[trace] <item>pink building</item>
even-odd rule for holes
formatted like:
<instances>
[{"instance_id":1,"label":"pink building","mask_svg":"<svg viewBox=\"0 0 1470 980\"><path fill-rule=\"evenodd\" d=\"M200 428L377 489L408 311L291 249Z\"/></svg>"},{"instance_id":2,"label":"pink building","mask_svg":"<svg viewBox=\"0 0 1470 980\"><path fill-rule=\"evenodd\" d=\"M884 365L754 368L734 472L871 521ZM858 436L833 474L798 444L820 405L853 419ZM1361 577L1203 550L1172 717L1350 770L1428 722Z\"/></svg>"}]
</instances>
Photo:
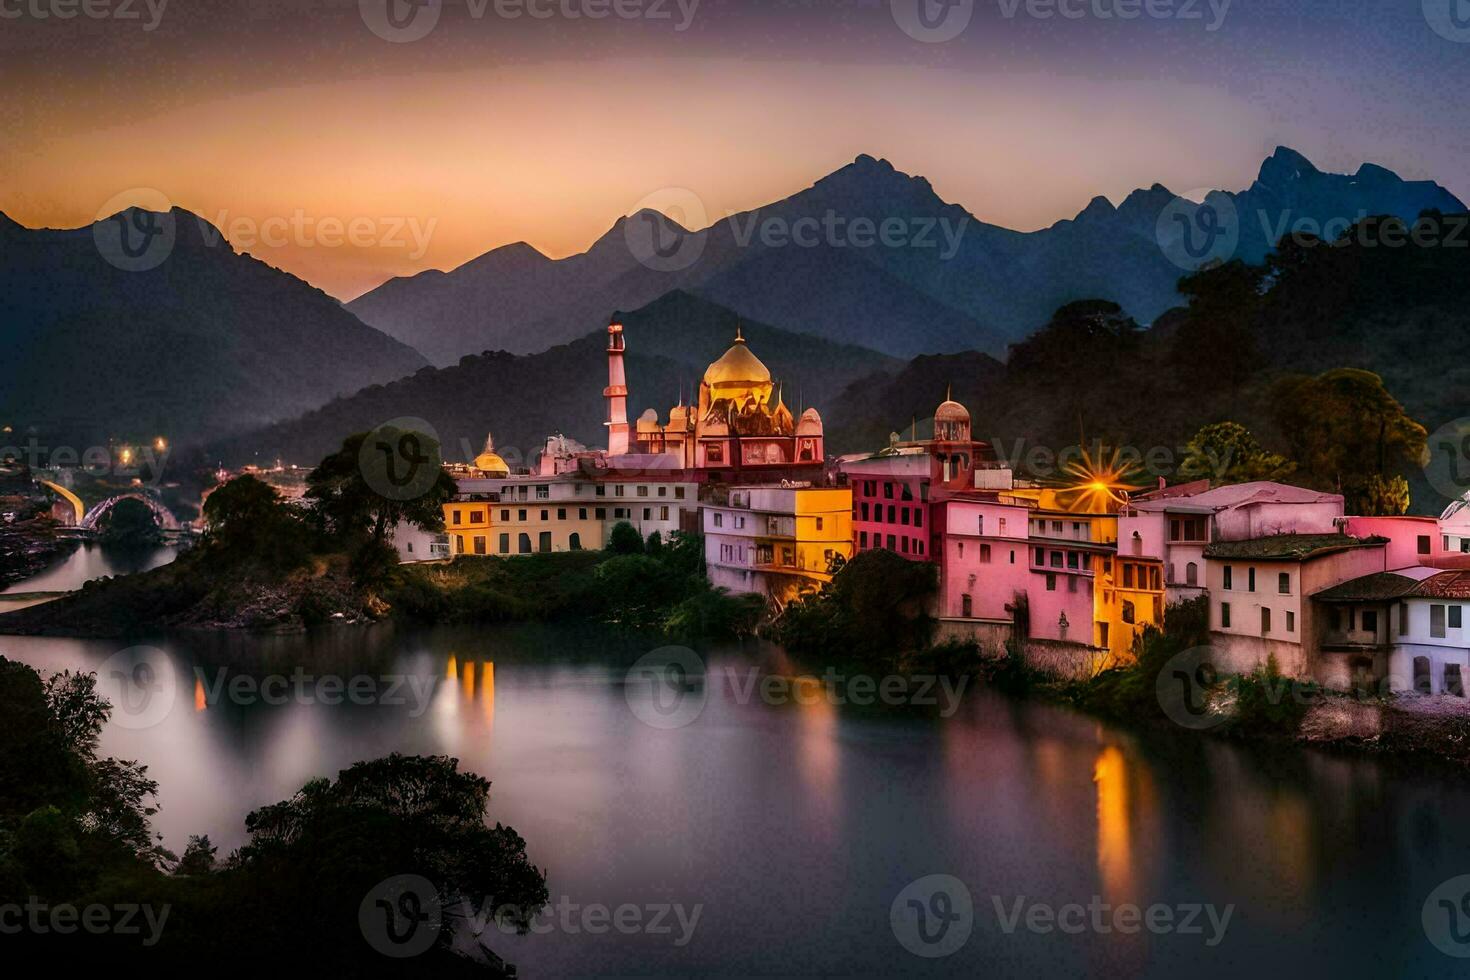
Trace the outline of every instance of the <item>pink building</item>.
<instances>
[{"instance_id":1,"label":"pink building","mask_svg":"<svg viewBox=\"0 0 1470 980\"><path fill-rule=\"evenodd\" d=\"M935 561L941 537L932 503L939 490L972 487L977 467L995 458L989 444L971 441L971 417L963 405L947 399L936 409L931 440L896 441L876 454L843 458L838 469L853 491L854 553L884 548L916 561Z\"/></svg>"}]
</instances>

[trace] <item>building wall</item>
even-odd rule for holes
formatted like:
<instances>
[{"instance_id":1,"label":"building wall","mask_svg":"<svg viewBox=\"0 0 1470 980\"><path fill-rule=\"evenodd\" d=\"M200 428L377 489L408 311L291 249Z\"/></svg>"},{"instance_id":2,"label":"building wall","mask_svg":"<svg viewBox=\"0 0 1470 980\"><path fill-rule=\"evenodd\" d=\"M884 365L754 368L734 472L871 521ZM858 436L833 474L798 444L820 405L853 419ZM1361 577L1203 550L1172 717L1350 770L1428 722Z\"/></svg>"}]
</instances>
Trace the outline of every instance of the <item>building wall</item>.
<instances>
[{"instance_id":1,"label":"building wall","mask_svg":"<svg viewBox=\"0 0 1470 980\"><path fill-rule=\"evenodd\" d=\"M842 469L848 477L852 500L853 543L857 551L887 548L915 561L931 561L933 523L928 502L932 460L928 455L908 455L848 464Z\"/></svg>"},{"instance_id":2,"label":"building wall","mask_svg":"<svg viewBox=\"0 0 1470 980\"><path fill-rule=\"evenodd\" d=\"M1305 602L1302 598L1346 581L1383 570L1383 548L1366 547L1330 553L1305 561L1208 559L1206 564L1212 645L1218 644L1228 657L1231 671L1244 673L1264 663L1273 652L1284 675L1310 678L1317 658L1316 644L1302 639L1319 637L1322 627L1315 617L1323 614L1318 603ZM1263 629L1262 609L1271 611L1269 632ZM1231 589L1224 587L1225 568L1233 569ZM1230 626L1223 623L1223 604L1230 605ZM1280 591L1279 576L1287 575L1287 593ZM1255 589L1250 589L1250 569L1256 572Z\"/></svg>"},{"instance_id":3,"label":"building wall","mask_svg":"<svg viewBox=\"0 0 1470 980\"><path fill-rule=\"evenodd\" d=\"M1390 539L1386 548L1385 569L1395 569L1433 564L1444 557L1445 549L1437 521L1429 518L1403 517L1349 517L1344 519L1344 532L1352 536L1361 538L1380 536Z\"/></svg>"},{"instance_id":4,"label":"building wall","mask_svg":"<svg viewBox=\"0 0 1470 980\"><path fill-rule=\"evenodd\" d=\"M1312 503L1268 503L1228 508L1220 511L1214 516L1213 541L1237 541L1282 534L1326 534L1336 531L1335 521L1342 516L1340 498Z\"/></svg>"},{"instance_id":5,"label":"building wall","mask_svg":"<svg viewBox=\"0 0 1470 980\"><path fill-rule=\"evenodd\" d=\"M1015 614L1006 608L1025 596L1031 577L1027 532L1028 508L994 503L952 499L935 504L936 521L945 527L939 556L941 566L940 617L1012 622ZM969 616L965 615L965 596L969 596Z\"/></svg>"}]
</instances>

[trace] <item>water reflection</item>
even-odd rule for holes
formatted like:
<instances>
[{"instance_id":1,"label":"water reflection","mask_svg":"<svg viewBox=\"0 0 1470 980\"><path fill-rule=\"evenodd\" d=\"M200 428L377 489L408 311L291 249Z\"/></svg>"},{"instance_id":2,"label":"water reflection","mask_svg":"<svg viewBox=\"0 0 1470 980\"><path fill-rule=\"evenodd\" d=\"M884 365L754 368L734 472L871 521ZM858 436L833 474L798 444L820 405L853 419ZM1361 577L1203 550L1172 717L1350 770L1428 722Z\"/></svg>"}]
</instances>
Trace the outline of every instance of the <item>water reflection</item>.
<instances>
[{"instance_id":1,"label":"water reflection","mask_svg":"<svg viewBox=\"0 0 1470 980\"><path fill-rule=\"evenodd\" d=\"M80 542L59 561L37 575L0 590L0 596L36 593L60 593L78 590L86 583L103 577L130 574L150 570L173 561L178 551L172 546L138 549L120 549L105 547L95 542ZM7 603L0 599L0 612L20 607L19 602Z\"/></svg>"},{"instance_id":2,"label":"water reflection","mask_svg":"<svg viewBox=\"0 0 1470 980\"><path fill-rule=\"evenodd\" d=\"M179 704L148 729L108 725L101 750L145 763L162 788L156 824L167 846L181 851L188 834L207 833L227 851L241 844L248 810L289 796L308 780L393 751L452 755L493 782L491 818L515 826L548 874L551 893L584 904L701 903L705 908L695 939L683 948L651 934L497 937L496 946L529 976L577 973L951 975L991 973L1231 976L1250 970L1424 975L1444 971L1445 962L1419 929L1418 907L1437 883L1470 869L1470 792L1464 784L1369 760L1112 729L1058 708L972 692L953 716L843 706L803 681L784 705L737 695L750 667L802 674L769 648L702 650L713 674L706 711L687 728L661 731L636 719L623 696L623 672L652 645L592 632L534 629L408 631L379 627L286 637L192 636L153 639L172 659ZM1087 904L1095 896L1105 903L1237 905L1225 942L1209 950L1199 936L1004 931L996 920L995 903ZM943 961L919 961L898 946L887 925L888 903L907 883L938 872L966 881L976 901L976 929L965 949ZM45 669L98 668L120 644L0 636L0 652ZM398 684L399 703L324 702L312 680L330 675ZM230 697L230 681L299 673L308 695L273 704Z\"/></svg>"}]
</instances>

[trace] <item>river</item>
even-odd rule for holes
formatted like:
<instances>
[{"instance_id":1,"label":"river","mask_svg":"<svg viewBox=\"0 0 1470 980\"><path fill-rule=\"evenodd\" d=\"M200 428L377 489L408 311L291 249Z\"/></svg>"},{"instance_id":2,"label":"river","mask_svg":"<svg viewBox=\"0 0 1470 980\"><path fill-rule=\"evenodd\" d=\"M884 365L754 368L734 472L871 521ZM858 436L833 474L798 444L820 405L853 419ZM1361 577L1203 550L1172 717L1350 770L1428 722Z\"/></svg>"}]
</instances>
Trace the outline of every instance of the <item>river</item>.
<instances>
[{"instance_id":1,"label":"river","mask_svg":"<svg viewBox=\"0 0 1470 980\"><path fill-rule=\"evenodd\" d=\"M191 834L208 834L224 853L243 842L246 811L287 797L308 779L390 752L449 754L492 780L491 817L517 828L563 907L529 937L495 936L490 944L530 978L573 974L1193 976L1442 975L1458 965L1429 941L1420 914L1436 885L1470 870L1470 784L1379 761L1296 749L1267 751L1192 736L1121 731L1059 707L968 690L953 708L859 707L839 702L852 685L748 688L751 677L799 674L779 651L752 645L701 650L706 666L699 713L680 728L651 707L658 692L626 676L650 645L574 628L405 629L384 626L281 637L198 635L155 638L124 652L116 642L0 636L0 651L43 670L102 669L104 687L130 700L103 732L103 753L144 761L159 783L162 806L154 824L177 853ZM971 930L950 956L926 959L909 952L889 916L896 898L915 880L950 875L946 904L929 907ZM1168 906L1178 927L1196 906L1231 915L1221 931L1197 910L1189 930L1123 931L1133 920L1090 916L1081 933L1062 932L1032 906ZM155 695L145 703L117 688L143 658L158 667ZM634 906L644 927L610 928L586 909ZM244 685L230 663L253 663L250 678L281 677L268 703ZM315 682L326 676L361 679L355 700ZM678 907L693 930L646 909Z\"/></svg>"},{"instance_id":2,"label":"river","mask_svg":"<svg viewBox=\"0 0 1470 980\"><path fill-rule=\"evenodd\" d=\"M80 589L86 582L109 576L125 575L150 570L173 561L178 551L172 546L137 549L117 549L89 541L79 543L62 558L39 574L0 590L0 613L9 612L45 601L55 595Z\"/></svg>"}]
</instances>

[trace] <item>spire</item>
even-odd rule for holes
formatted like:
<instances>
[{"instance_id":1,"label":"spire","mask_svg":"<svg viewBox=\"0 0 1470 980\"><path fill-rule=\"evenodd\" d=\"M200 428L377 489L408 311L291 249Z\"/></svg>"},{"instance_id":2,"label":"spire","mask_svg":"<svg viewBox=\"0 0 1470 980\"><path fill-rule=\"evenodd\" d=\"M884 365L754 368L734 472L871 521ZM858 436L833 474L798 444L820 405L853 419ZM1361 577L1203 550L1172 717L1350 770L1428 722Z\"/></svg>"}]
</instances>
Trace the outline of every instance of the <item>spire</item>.
<instances>
[{"instance_id":1,"label":"spire","mask_svg":"<svg viewBox=\"0 0 1470 980\"><path fill-rule=\"evenodd\" d=\"M493 433L487 433L487 435L483 451L486 454L495 452L494 448Z\"/></svg>"},{"instance_id":2,"label":"spire","mask_svg":"<svg viewBox=\"0 0 1470 980\"><path fill-rule=\"evenodd\" d=\"M745 340L743 336L743 325L737 320L737 329L735 339L735 343L745 343Z\"/></svg>"},{"instance_id":3,"label":"spire","mask_svg":"<svg viewBox=\"0 0 1470 980\"><path fill-rule=\"evenodd\" d=\"M946 401L952 401L952 383L947 384Z\"/></svg>"}]
</instances>

